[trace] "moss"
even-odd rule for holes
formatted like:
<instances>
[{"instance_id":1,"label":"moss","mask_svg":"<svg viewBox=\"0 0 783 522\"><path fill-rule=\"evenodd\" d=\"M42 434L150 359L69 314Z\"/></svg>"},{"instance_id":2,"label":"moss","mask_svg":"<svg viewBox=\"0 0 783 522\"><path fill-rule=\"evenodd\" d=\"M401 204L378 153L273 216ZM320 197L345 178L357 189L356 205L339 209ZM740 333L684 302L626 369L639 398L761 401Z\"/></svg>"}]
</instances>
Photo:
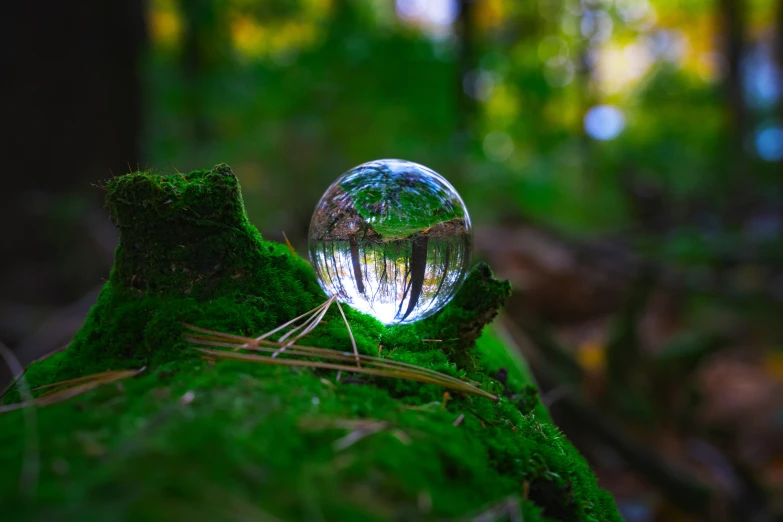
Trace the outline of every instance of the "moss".
<instances>
[{"instance_id":1,"label":"moss","mask_svg":"<svg viewBox=\"0 0 783 522\"><path fill-rule=\"evenodd\" d=\"M442 343L438 346L460 367L473 371L477 366L473 349L484 325L490 323L496 316L502 303L509 297L511 290L509 281L501 281L494 278L488 265L479 262L471 271L449 307L444 311L414 325L415 329L421 337L432 336L441 339Z\"/></svg>"},{"instance_id":2,"label":"moss","mask_svg":"<svg viewBox=\"0 0 783 522\"><path fill-rule=\"evenodd\" d=\"M114 178L109 182L106 206L120 231L120 238L111 275L85 325L69 348L69 355L54 378L64 378L109 368L159 364L182 356L181 323L185 321L247 334L271 328L316 306L324 297L314 279L309 265L302 259L291 255L286 246L263 241L257 230L247 221L236 177L225 164L211 170L197 171L181 176L162 176L141 172Z\"/></svg>"},{"instance_id":3,"label":"moss","mask_svg":"<svg viewBox=\"0 0 783 522\"><path fill-rule=\"evenodd\" d=\"M27 374L33 386L108 369L147 366L140 376L38 410L41 473L34 502L18 495L18 479L28 434L20 411L0 415L0 504L8 518L28 520L271 520L429 520L475 513L514 494L519 499L527 484L528 496L522 507L526 520L620 521L612 499L599 488L588 465L551 422L524 368L515 362L493 330L478 336L509 293L508 284L493 279L487 266L478 265L453 301L438 316L414 325L386 329L371 317L346 309L360 350L467 377L502 397L499 401L456 395L443 406L443 390L435 386L388 379L347 376L337 383L334 372L202 360L181 341L181 321L245 335L263 332L317 305L324 299L307 264L281 246L263 241L244 215L236 178L225 165L172 178L137 172L111 181L106 204L122 235L112 274L78 336L65 352L32 366ZM349 339L338 313L331 312L307 341L316 346L346 349ZM379 421L383 428L342 449L336 443L352 431L346 421ZM421 341L441 337L442 344Z\"/></svg>"}]
</instances>

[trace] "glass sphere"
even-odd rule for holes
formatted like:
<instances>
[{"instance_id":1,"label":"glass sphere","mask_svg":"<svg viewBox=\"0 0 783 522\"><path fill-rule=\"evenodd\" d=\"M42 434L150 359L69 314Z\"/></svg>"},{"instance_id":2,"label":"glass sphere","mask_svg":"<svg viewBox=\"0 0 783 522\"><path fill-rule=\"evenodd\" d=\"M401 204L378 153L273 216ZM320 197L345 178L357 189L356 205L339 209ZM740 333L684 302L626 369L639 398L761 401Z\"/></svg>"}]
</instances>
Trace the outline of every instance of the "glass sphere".
<instances>
[{"instance_id":1,"label":"glass sphere","mask_svg":"<svg viewBox=\"0 0 783 522\"><path fill-rule=\"evenodd\" d=\"M446 305L462 283L469 267L472 251L472 229L468 212L460 196L447 180L427 167L408 161L388 159L364 163L341 175L327 190L317 205L311 220L309 232L309 253L318 281L328 295L333 296L362 312L372 315L385 324L410 323L431 315Z\"/></svg>"}]
</instances>

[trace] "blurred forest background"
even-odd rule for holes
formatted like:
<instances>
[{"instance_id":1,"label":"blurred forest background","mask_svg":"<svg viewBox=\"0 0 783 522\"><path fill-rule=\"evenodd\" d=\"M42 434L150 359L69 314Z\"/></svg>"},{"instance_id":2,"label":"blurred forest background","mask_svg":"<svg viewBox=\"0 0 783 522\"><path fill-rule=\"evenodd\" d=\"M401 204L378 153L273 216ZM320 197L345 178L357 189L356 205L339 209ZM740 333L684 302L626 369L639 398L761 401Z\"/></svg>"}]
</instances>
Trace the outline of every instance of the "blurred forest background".
<instances>
[{"instance_id":1,"label":"blurred forest background","mask_svg":"<svg viewBox=\"0 0 783 522\"><path fill-rule=\"evenodd\" d=\"M717 520L783 520L783 21L783 2L771 0L226 0L83 0L46 4L15 2L5 6L2 24L4 185L0 195L0 337L26 363L67 343L91 305L110 267L117 236L102 205L101 180L139 168L171 173L229 163L239 177L250 218L267 238L282 240L283 230L300 252L306 252L306 232L315 202L339 174L363 161L391 157L417 161L445 175L462 194L477 228L477 253L516 289L502 322L507 339L525 355L560 426L590 460L629 522Z\"/></svg>"}]
</instances>

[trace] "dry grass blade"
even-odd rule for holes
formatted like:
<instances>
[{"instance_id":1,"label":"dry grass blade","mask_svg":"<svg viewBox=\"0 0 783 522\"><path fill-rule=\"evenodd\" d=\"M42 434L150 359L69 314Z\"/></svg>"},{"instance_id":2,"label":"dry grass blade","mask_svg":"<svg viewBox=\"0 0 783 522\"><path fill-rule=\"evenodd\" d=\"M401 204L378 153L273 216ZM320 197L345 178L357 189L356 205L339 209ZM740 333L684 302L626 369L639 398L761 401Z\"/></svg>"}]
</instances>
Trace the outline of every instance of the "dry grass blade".
<instances>
[{"instance_id":1,"label":"dry grass blade","mask_svg":"<svg viewBox=\"0 0 783 522\"><path fill-rule=\"evenodd\" d=\"M312 315L300 325L293 328L286 333L279 337L277 342L282 342L298 330L304 328L301 333L297 335L294 339L298 339L304 336L317 326L323 318L334 300L334 298L331 298L321 305L310 312Z\"/></svg>"},{"instance_id":2,"label":"dry grass blade","mask_svg":"<svg viewBox=\"0 0 783 522\"><path fill-rule=\"evenodd\" d=\"M447 380L461 386L470 383L436 371L411 364L393 360L374 357L360 354L360 359L368 365L393 370L410 370L426 374L438 379ZM344 362L353 361L355 357L349 353L326 349L293 345L286 351L287 355L309 357L316 357ZM227 342L223 342L195 337L185 337L185 340L195 345L236 348L238 344ZM258 346L245 348L254 351L271 353L278 351L272 348Z\"/></svg>"},{"instance_id":3,"label":"dry grass blade","mask_svg":"<svg viewBox=\"0 0 783 522\"><path fill-rule=\"evenodd\" d=\"M314 314L301 325L299 325L280 337L277 342L281 343L287 339L292 334L301 328L305 327L300 333L281 346L271 357L276 357L288 347L294 344L298 340L304 337L312 331L323 319L332 303L335 302L335 298L333 297L323 304L321 310L316 314Z\"/></svg>"},{"instance_id":4,"label":"dry grass blade","mask_svg":"<svg viewBox=\"0 0 783 522\"><path fill-rule=\"evenodd\" d=\"M238 349L242 348L247 350L263 352L273 352L277 350L263 346L277 347L279 344L269 341L262 341L262 346L247 346L248 338L227 334L221 340L221 333L197 327L186 325L187 327L206 335L185 334L185 340L196 345L221 347ZM405 370L407 369L427 374L439 379L445 379L460 385L471 384L457 378L433 370L408 363L361 354L359 354L359 359L368 365L391 369ZM355 356L347 352L341 352L336 350L295 345L290 345L286 353L290 355L309 357L316 357L347 362L353 360Z\"/></svg>"},{"instance_id":5,"label":"dry grass blade","mask_svg":"<svg viewBox=\"0 0 783 522\"><path fill-rule=\"evenodd\" d=\"M114 382L134 376L142 372L145 368L135 370L123 370L103 372L75 379L60 382L38 388L36 389L48 388L52 389L33 399L14 404L0 406L0 414L33 406L43 406L63 401L86 392L102 385Z\"/></svg>"},{"instance_id":6,"label":"dry grass blade","mask_svg":"<svg viewBox=\"0 0 783 522\"><path fill-rule=\"evenodd\" d=\"M284 231L282 231L282 234L286 244L291 254L298 257L298 255L295 250Z\"/></svg>"},{"instance_id":7,"label":"dry grass blade","mask_svg":"<svg viewBox=\"0 0 783 522\"><path fill-rule=\"evenodd\" d=\"M360 359L357 347L350 325L344 312L338 300L336 302L339 310L348 331L351 342L355 356L356 360L357 366L361 366Z\"/></svg>"},{"instance_id":8,"label":"dry grass blade","mask_svg":"<svg viewBox=\"0 0 783 522\"><path fill-rule=\"evenodd\" d=\"M218 358L275 365L292 366L327 369L366 374L376 376L408 380L437 385L457 391L487 397L497 402L497 397L465 382L457 380L441 374L433 375L424 369L398 368L394 369L361 367L327 362L276 358L219 350L213 350L202 348L194 348L202 353Z\"/></svg>"},{"instance_id":9,"label":"dry grass blade","mask_svg":"<svg viewBox=\"0 0 783 522\"><path fill-rule=\"evenodd\" d=\"M127 372L128 370L112 371L101 372L80 377L48 384L34 388L33 391L37 391L52 388L57 388L69 386L102 379L104 378L111 378L120 372ZM136 372L136 370L129 370L132 372ZM40 394L39 397L43 396L45 394Z\"/></svg>"},{"instance_id":10,"label":"dry grass blade","mask_svg":"<svg viewBox=\"0 0 783 522\"><path fill-rule=\"evenodd\" d=\"M187 323L182 323L185 328L204 334L204 336L199 336L197 337L210 338L215 338L215 340L226 339L233 339L242 345L246 345L250 343L257 344L261 343L261 340L248 338L243 336L219 332L203 328Z\"/></svg>"},{"instance_id":11,"label":"dry grass blade","mask_svg":"<svg viewBox=\"0 0 783 522\"><path fill-rule=\"evenodd\" d=\"M242 341L233 348L236 350L253 348L263 344L269 346L277 346L278 348L271 356L275 358L284 352L289 347L310 333L321 323L332 304L336 303L347 329L352 346L356 364L361 367L360 355L349 323L343 309L337 299L333 296L317 307L253 339L204 329L186 323L182 324L187 328L207 335L209 337L199 336L202 340L208 341L210 340L220 342L230 339ZM267 341L268 338L277 333L286 331L275 341ZM300 324L296 323L303 320Z\"/></svg>"},{"instance_id":12,"label":"dry grass blade","mask_svg":"<svg viewBox=\"0 0 783 522\"><path fill-rule=\"evenodd\" d=\"M409 380L434 384L450 389L466 393L483 396L498 401L497 397L482 390L473 384L449 375L408 363L360 354L348 320L341 305L334 296L307 312L255 338L220 332L183 323L184 328L191 331L184 334L185 340L192 344L210 348L198 348L205 356L281 365L331 369ZM315 329L325 316L332 303L336 303L349 335L353 353L329 349L304 346L295 343ZM270 353L268 357L257 355L235 353L242 350ZM307 358L320 360L307 360L277 357L284 353L291 357ZM280 332L281 334L277 341L269 340L269 337ZM231 348L234 353L222 350L216 350L212 348ZM351 361L355 366L344 364Z\"/></svg>"},{"instance_id":13,"label":"dry grass blade","mask_svg":"<svg viewBox=\"0 0 783 522\"><path fill-rule=\"evenodd\" d=\"M322 304L315 308L275 328L256 338L255 337L255 341L259 341L263 340L293 324L294 324L301 319L317 313L324 308L328 308L331 304L334 299L333 297Z\"/></svg>"}]
</instances>

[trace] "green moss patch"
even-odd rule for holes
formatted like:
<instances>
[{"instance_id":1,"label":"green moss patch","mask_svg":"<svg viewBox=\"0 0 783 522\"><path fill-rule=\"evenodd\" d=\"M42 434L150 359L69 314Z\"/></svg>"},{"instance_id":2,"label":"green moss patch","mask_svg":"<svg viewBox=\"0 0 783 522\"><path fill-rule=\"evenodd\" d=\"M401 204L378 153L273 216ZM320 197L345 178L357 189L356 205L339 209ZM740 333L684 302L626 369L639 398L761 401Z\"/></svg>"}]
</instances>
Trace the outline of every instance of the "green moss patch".
<instances>
[{"instance_id":1,"label":"green moss patch","mask_svg":"<svg viewBox=\"0 0 783 522\"><path fill-rule=\"evenodd\" d=\"M325 300L307 263L280 245L264 241L245 216L236 178L227 166L170 177L135 172L109 182L107 206L121 233L114 269L84 326L66 351L30 367L27 378L33 386L111 369L147 367L139 376L36 411L41 471L33 500L19 495L19 477L30 436L20 410L0 416L0 504L8 519L101 521L172 520L441 520L473 514L513 495L520 499L526 522L541 520L607 521L621 520L610 496L598 487L589 466L551 422L528 375L492 331L482 331L509 293L508 284L494 279L485 264L476 266L454 300L439 314L421 323L386 329L371 317L346 309L360 351L412 363L476 381L500 401L454 394L446 401L440 387L412 382L322 371L227 361L215 363L204 360L182 340L182 322L247 336L260 334L314 307ZM348 335L336 309L304 340L312 346L350 350Z\"/></svg>"}]
</instances>

